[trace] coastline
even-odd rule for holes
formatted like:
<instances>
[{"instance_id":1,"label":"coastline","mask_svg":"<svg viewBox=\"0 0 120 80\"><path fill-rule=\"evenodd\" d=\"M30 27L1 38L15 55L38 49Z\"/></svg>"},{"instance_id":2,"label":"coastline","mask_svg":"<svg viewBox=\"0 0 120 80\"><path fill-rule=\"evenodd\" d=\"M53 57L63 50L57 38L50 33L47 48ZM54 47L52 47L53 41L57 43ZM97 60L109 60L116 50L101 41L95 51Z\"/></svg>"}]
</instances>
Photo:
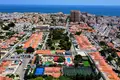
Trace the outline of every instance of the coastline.
<instances>
[{"instance_id":1,"label":"coastline","mask_svg":"<svg viewBox=\"0 0 120 80\"><path fill-rule=\"evenodd\" d=\"M99 5L100 6L92 5L87 5L89 6L83 5L0 5L0 12L5 13L11 13L15 12L22 13L32 13L30 12L35 13L42 13L46 14L44 13L48 14L62 12L64 14L70 14L70 10L81 10L79 11L84 12L89 13L93 15L99 16L103 15L101 16L120 16L120 6L107 6L101 5L103 6Z\"/></svg>"}]
</instances>

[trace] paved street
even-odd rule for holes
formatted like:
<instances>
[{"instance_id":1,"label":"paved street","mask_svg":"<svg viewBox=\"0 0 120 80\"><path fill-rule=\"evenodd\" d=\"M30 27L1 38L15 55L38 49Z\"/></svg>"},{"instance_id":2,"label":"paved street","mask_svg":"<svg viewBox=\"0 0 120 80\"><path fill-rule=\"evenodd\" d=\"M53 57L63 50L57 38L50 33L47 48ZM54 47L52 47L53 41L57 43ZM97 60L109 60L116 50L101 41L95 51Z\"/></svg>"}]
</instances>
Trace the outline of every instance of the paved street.
<instances>
[{"instance_id":1,"label":"paved street","mask_svg":"<svg viewBox=\"0 0 120 80\"><path fill-rule=\"evenodd\" d=\"M48 38L49 32L47 32L46 35L46 37L42 46L41 50L45 48L45 44L46 44Z\"/></svg>"},{"instance_id":2,"label":"paved street","mask_svg":"<svg viewBox=\"0 0 120 80\"><path fill-rule=\"evenodd\" d=\"M27 36L31 34L29 33L25 36L17 43L8 51L9 52L5 54L0 61L0 63L10 55L14 52L16 47L20 44L21 44L22 40L23 39L27 37Z\"/></svg>"},{"instance_id":3,"label":"paved street","mask_svg":"<svg viewBox=\"0 0 120 80\"><path fill-rule=\"evenodd\" d=\"M90 40L94 43L97 48L101 49L101 47L99 45L92 37L89 33L85 33L85 34L89 39L90 37Z\"/></svg>"},{"instance_id":4,"label":"paved street","mask_svg":"<svg viewBox=\"0 0 120 80\"><path fill-rule=\"evenodd\" d=\"M26 68L28 63L30 59L31 58L27 58L23 59L23 62L22 63L17 70L16 73L17 74L20 76L20 80L24 80L24 75L25 71L24 68Z\"/></svg>"}]
</instances>

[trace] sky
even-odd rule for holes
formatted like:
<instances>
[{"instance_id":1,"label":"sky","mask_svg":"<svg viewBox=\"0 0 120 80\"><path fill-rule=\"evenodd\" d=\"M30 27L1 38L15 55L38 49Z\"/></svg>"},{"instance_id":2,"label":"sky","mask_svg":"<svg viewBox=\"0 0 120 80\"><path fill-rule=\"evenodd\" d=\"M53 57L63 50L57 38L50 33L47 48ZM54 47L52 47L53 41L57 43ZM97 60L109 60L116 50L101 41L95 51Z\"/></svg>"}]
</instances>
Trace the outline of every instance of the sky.
<instances>
[{"instance_id":1,"label":"sky","mask_svg":"<svg viewBox=\"0 0 120 80\"><path fill-rule=\"evenodd\" d=\"M120 0L0 0L0 4L9 4L12 5L10 4L21 5L119 5L120 7Z\"/></svg>"}]
</instances>

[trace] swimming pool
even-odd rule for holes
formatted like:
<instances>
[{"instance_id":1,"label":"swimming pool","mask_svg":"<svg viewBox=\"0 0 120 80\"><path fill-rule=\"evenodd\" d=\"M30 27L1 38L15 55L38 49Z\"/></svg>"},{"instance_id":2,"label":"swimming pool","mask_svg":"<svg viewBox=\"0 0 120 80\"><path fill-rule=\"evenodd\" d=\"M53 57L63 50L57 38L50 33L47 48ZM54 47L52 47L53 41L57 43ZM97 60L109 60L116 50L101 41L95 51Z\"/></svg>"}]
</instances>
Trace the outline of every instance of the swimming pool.
<instances>
[{"instance_id":1,"label":"swimming pool","mask_svg":"<svg viewBox=\"0 0 120 80\"><path fill-rule=\"evenodd\" d=\"M40 67L42 68L37 68L35 72L35 75L43 75L44 71L44 68Z\"/></svg>"},{"instance_id":2,"label":"swimming pool","mask_svg":"<svg viewBox=\"0 0 120 80\"><path fill-rule=\"evenodd\" d=\"M69 58L67 58L67 62L70 63L71 61L71 59Z\"/></svg>"}]
</instances>

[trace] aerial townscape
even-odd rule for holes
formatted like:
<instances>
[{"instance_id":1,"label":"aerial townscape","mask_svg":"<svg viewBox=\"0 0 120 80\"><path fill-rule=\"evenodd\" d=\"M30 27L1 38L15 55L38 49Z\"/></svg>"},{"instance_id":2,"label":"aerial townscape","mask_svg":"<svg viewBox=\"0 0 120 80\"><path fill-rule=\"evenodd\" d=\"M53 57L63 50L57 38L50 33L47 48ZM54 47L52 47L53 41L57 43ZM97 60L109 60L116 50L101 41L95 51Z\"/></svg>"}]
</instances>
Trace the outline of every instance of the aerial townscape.
<instances>
[{"instance_id":1,"label":"aerial townscape","mask_svg":"<svg viewBox=\"0 0 120 80\"><path fill-rule=\"evenodd\" d=\"M65 14L61 12L57 13L39 13L35 12L23 13L16 12L12 13L0 13L0 80L120 80L120 17L118 16L100 16L84 12L82 12L78 10L72 10L71 9L70 14Z\"/></svg>"}]
</instances>

